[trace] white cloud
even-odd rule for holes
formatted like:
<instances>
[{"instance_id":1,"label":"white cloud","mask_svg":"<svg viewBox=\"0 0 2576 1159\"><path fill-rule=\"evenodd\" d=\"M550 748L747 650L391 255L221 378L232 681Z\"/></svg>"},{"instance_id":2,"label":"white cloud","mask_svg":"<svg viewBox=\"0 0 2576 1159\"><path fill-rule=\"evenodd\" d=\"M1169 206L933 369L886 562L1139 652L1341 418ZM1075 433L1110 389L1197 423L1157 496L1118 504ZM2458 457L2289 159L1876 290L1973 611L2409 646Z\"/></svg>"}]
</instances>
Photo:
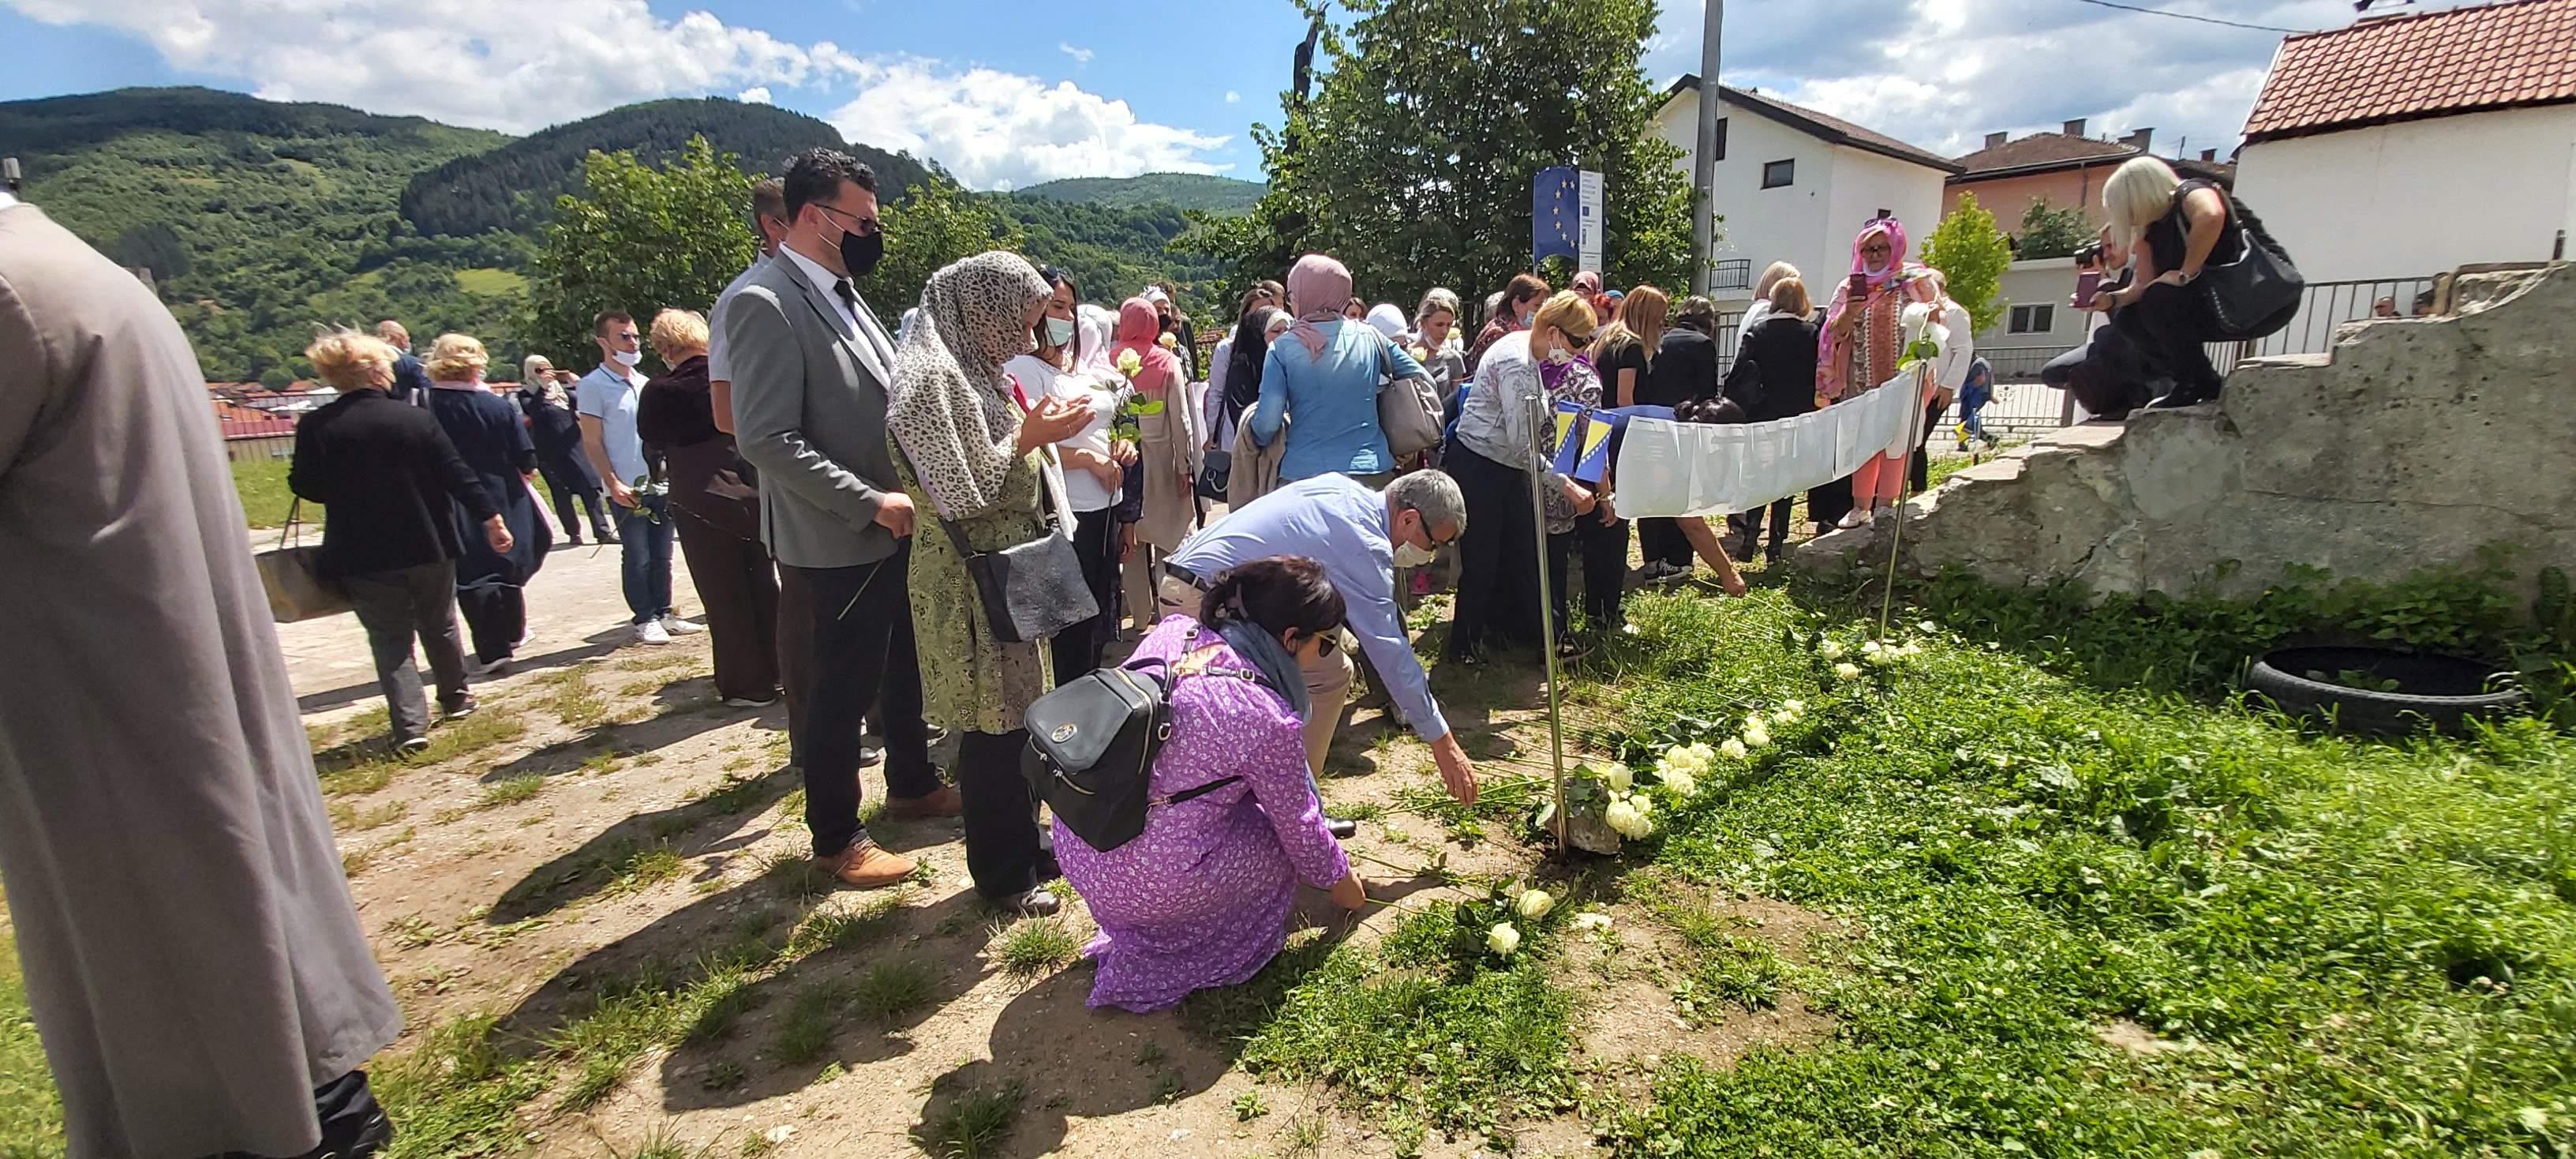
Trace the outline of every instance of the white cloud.
<instances>
[{"instance_id":1,"label":"white cloud","mask_svg":"<svg viewBox=\"0 0 2576 1159\"><path fill-rule=\"evenodd\" d=\"M2233 148L2282 35L2054 0L1839 0L1831 5L1774 1L1730 5L1721 41L1727 83L1758 88L1938 152L1955 155L1976 149L1990 130L2019 135L2087 117L2092 136L2117 136L2152 126L2158 153ZM2168 11L2292 29L2336 28L2355 18L2349 0L2155 0ZM1698 69L1703 3L1682 0L1668 5L1644 62L1658 82ZM2421 8L2450 7L2468 0L2425 0Z\"/></svg>"},{"instance_id":2,"label":"white cloud","mask_svg":"<svg viewBox=\"0 0 2576 1159\"><path fill-rule=\"evenodd\" d=\"M1230 105L1239 103L1241 99L1239 92L1229 90L1224 93L1223 99L1225 103Z\"/></svg>"},{"instance_id":3,"label":"white cloud","mask_svg":"<svg viewBox=\"0 0 2576 1159\"><path fill-rule=\"evenodd\" d=\"M934 158L977 189L1078 176L1125 176L1148 171L1216 172L1233 167L1205 159L1230 138L1140 120L1129 106L1063 82L902 56L859 57L828 40L802 46L697 10L667 20L655 16L644 0L433 0L426 9L415 0L0 0L0 5L47 23L100 25L139 38L179 70L243 79L263 98L337 102L372 111L524 133L640 100L728 92L765 104L785 90L850 94L831 119L851 139ZM1081 62L1095 53L1067 44L1060 47Z\"/></svg>"},{"instance_id":4,"label":"white cloud","mask_svg":"<svg viewBox=\"0 0 2576 1159\"><path fill-rule=\"evenodd\" d=\"M1051 86L1036 78L981 68L952 73L934 61L901 58L864 62L856 77L860 92L826 118L852 139L936 158L970 188L1021 186L1072 176L1125 176L1161 171L1216 173L1232 167L1204 160L1204 154L1222 148L1230 138L1139 120L1126 102L1109 100L1064 81Z\"/></svg>"},{"instance_id":5,"label":"white cloud","mask_svg":"<svg viewBox=\"0 0 2576 1159\"><path fill-rule=\"evenodd\" d=\"M1079 64L1089 64L1096 55L1093 49L1074 46L1068 43L1059 42L1059 51L1070 57Z\"/></svg>"}]
</instances>

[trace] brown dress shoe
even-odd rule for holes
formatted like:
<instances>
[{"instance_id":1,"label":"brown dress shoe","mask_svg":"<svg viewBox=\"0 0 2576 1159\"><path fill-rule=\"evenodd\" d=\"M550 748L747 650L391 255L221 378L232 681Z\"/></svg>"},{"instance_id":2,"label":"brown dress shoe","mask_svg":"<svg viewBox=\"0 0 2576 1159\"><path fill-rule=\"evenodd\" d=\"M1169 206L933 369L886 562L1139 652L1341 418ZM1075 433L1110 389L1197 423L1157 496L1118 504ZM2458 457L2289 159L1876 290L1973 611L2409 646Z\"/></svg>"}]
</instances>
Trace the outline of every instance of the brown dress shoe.
<instances>
[{"instance_id":1,"label":"brown dress shoe","mask_svg":"<svg viewBox=\"0 0 2576 1159\"><path fill-rule=\"evenodd\" d=\"M860 889L882 888L904 881L914 873L917 865L911 859L886 851L871 841L862 839L836 857L818 859L817 865L841 884Z\"/></svg>"},{"instance_id":2,"label":"brown dress shoe","mask_svg":"<svg viewBox=\"0 0 2576 1159\"><path fill-rule=\"evenodd\" d=\"M962 817L962 799L958 790L952 786L943 786L927 795L909 798L889 797L884 804L881 817L891 820L913 820Z\"/></svg>"}]
</instances>

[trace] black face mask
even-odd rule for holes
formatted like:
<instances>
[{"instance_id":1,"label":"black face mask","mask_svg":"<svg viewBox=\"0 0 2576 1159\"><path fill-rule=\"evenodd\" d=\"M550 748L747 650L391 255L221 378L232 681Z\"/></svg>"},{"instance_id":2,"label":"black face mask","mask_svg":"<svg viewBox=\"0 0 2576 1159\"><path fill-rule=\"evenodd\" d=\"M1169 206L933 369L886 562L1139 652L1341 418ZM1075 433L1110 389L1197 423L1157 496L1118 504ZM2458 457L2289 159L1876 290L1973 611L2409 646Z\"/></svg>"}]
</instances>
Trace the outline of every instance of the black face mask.
<instances>
[{"instance_id":1,"label":"black face mask","mask_svg":"<svg viewBox=\"0 0 2576 1159\"><path fill-rule=\"evenodd\" d=\"M839 244L839 251L848 275L853 278L864 278L877 266L884 253L884 232L882 228L866 234L844 231Z\"/></svg>"}]
</instances>

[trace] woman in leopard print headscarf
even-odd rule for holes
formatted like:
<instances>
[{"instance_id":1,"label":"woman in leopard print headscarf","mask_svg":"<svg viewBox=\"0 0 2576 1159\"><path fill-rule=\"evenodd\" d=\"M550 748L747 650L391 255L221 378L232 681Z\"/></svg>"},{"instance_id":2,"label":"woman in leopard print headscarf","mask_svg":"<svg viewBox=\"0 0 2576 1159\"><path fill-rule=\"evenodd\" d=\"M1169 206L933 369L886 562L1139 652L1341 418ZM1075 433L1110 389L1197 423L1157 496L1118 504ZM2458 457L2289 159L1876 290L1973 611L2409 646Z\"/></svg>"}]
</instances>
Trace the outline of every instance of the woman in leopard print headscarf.
<instances>
[{"instance_id":1,"label":"woman in leopard print headscarf","mask_svg":"<svg viewBox=\"0 0 2576 1159\"><path fill-rule=\"evenodd\" d=\"M898 475L919 515L909 557L910 598L927 721L962 734L955 772L963 802L969 867L979 892L1005 906L1038 906L1041 857L1029 789L1019 770L1025 712L1054 683L1044 642L1001 643L991 630L962 557L940 521L954 525L975 552L997 551L1047 534L1041 512L1050 468L1043 449L1091 418L1079 410L1070 426L1051 409L1029 413L1023 393L1001 366L1033 348L1032 330L1051 289L1023 258L993 251L947 266L928 279L916 322L897 353L886 419Z\"/></svg>"}]
</instances>

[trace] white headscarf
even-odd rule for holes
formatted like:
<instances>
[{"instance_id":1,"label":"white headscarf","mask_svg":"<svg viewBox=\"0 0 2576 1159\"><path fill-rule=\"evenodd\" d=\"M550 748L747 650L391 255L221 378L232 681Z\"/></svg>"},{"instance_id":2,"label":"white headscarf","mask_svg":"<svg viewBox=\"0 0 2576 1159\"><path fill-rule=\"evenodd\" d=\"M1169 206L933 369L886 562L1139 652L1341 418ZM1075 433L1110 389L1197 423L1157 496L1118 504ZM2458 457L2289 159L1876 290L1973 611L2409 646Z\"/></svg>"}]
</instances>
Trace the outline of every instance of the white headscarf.
<instances>
[{"instance_id":1,"label":"white headscarf","mask_svg":"<svg viewBox=\"0 0 2576 1159\"><path fill-rule=\"evenodd\" d=\"M1407 322L1401 309L1393 304L1382 303L1370 309L1365 319L1367 323L1390 341L1399 341L1408 329Z\"/></svg>"}]
</instances>

